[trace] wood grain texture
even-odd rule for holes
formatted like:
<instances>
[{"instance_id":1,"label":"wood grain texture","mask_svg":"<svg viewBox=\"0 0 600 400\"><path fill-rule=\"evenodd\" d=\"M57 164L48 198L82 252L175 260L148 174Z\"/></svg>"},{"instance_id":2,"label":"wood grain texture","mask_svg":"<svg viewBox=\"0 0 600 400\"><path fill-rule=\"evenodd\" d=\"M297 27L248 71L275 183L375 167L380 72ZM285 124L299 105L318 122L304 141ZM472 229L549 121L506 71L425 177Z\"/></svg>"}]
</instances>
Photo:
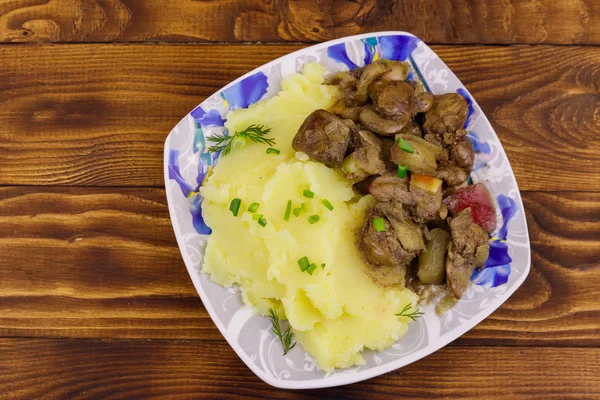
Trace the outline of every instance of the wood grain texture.
<instances>
[{"instance_id":1,"label":"wood grain texture","mask_svg":"<svg viewBox=\"0 0 600 400\"><path fill-rule=\"evenodd\" d=\"M181 0L176 2L165 0L146 1L138 0L16 0L0 2L0 42L39 42L43 41L66 42L149 41L296 41L309 42L326 40L354 34L384 30L398 30L409 31L431 43L468 43L505 44L524 43L569 44L600 44L600 4L593 0L566 1L540 0L529 2L496 0L478 1L454 0L441 2L434 0L381 1L369 0L230 0L208 1Z\"/></svg>"},{"instance_id":2,"label":"wood grain texture","mask_svg":"<svg viewBox=\"0 0 600 400\"><path fill-rule=\"evenodd\" d=\"M96 45L0 46L0 167L0 185L163 186L162 157L164 139L172 127L187 113L206 97L240 75L277 57L303 47L294 45L245 46L184 45ZM522 190L600 191L600 47L537 46L503 47L477 46L433 46L435 50L466 85L490 119L506 150Z\"/></svg>"},{"instance_id":3,"label":"wood grain texture","mask_svg":"<svg viewBox=\"0 0 600 400\"><path fill-rule=\"evenodd\" d=\"M0 388L20 398L36 398L41 397L79 399L116 398L143 398L156 397L235 399L241 398L298 399L382 399L397 398L540 399L591 399L600 397L600 387L597 380L600 369L600 349L501 347L482 348L453 346L442 349L424 359L398 370L367 381L343 387L317 390L295 391L275 389L264 383L248 369L226 343L209 343L198 341L159 342L155 341L124 341L11 339L1 339L0 344L0 371ZM564 360L577 360L565 368ZM477 373L465 373L467 369Z\"/></svg>"},{"instance_id":4,"label":"wood grain texture","mask_svg":"<svg viewBox=\"0 0 600 400\"><path fill-rule=\"evenodd\" d=\"M0 337L141 338L223 340L197 296L180 257L170 224L164 191L155 189L97 188L35 188L14 187L0 189L0 273ZM600 346L600 258L600 193L523 193L533 252L531 273L523 286L501 308L455 343L475 345L559 345Z\"/></svg>"}]
</instances>

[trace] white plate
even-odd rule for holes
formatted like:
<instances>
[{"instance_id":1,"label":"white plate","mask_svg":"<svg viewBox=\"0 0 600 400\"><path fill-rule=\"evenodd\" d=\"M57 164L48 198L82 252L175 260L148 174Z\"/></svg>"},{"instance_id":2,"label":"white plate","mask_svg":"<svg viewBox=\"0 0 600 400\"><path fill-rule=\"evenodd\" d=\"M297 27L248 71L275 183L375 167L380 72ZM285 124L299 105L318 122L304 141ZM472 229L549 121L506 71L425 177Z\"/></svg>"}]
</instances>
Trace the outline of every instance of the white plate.
<instances>
[{"instance_id":1,"label":"white plate","mask_svg":"<svg viewBox=\"0 0 600 400\"><path fill-rule=\"evenodd\" d=\"M443 347L479 323L509 298L525 279L530 269L530 251L528 234L522 202L515 178L505 153L490 123L460 81L427 45L413 35L402 32L381 32L348 37L316 45L285 56L264 65L239 78L208 98L176 125L165 142L164 165L166 189L170 214L180 251L194 285L215 324L233 349L255 374L273 387L298 389L337 386L364 380L405 366ZM331 72L363 65L377 58L399 59L411 63L410 79L420 79L433 94L459 92L469 100L470 110L466 128L478 152L471 180L486 184L497 204L499 230L490 238L491 250L486 268L472 277L472 283L460 302L443 316L437 317L431 307L424 309L425 315L410 326L407 335L383 352L365 351L366 365L328 373L318 370L316 363L299 345L283 357L279 341L271 332L268 318L253 315L252 310L243 306L238 288L223 288L211 281L207 275L200 273L205 244L210 230L205 226L201 216L201 199L197 191L217 159L207 152L206 137L223 130L223 118L229 109L244 107L263 98L268 98L277 92L282 77L301 71L305 62L320 62Z\"/></svg>"}]
</instances>

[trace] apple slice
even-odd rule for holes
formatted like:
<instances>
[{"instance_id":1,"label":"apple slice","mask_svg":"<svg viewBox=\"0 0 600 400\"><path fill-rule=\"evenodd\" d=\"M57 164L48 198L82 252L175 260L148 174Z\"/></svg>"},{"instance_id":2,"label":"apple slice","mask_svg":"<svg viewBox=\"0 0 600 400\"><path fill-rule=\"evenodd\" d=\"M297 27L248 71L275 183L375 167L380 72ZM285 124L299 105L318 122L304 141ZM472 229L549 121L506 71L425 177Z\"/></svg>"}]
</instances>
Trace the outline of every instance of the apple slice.
<instances>
[{"instance_id":1,"label":"apple slice","mask_svg":"<svg viewBox=\"0 0 600 400\"><path fill-rule=\"evenodd\" d=\"M489 233L493 232L496 228L496 213L494 203L490 194L485 185L480 183L473 185L464 187L457 190L448 196L443 201L453 216L466 208L471 208L473 221Z\"/></svg>"}]
</instances>

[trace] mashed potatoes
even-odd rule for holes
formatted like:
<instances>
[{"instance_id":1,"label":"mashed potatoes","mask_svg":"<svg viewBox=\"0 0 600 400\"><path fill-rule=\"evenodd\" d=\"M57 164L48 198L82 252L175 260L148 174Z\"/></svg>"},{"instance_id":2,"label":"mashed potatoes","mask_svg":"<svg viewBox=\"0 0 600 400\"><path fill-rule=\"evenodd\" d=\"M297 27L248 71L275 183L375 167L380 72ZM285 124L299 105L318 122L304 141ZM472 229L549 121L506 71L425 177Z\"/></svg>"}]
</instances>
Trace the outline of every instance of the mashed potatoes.
<instances>
[{"instance_id":1,"label":"mashed potatoes","mask_svg":"<svg viewBox=\"0 0 600 400\"><path fill-rule=\"evenodd\" d=\"M327 371L365 363L360 353L365 348L381 351L403 336L407 328L408 318L394 316L408 303L416 304L416 295L405 289L384 289L374 284L364 271L363 262L356 246L355 232L362 222L364 211L371 199L369 195L357 201L350 183L339 173L319 163L298 160L291 146L292 139L305 118L316 109L330 107L339 96L337 87L322 85L325 69L317 64L306 64L303 74L292 75L282 82L282 90L273 98L230 113L227 117L227 128L232 132L239 131L254 123L271 127L270 137L275 138L280 155L264 154L267 146L249 141L222 158L206 186L201 189L205 222L213 229L206 248L203 269L216 282L224 286L240 285L244 302L263 314L270 308L276 309L281 318L288 318L298 342L318 361L320 368ZM262 228L247 210L252 202L260 203L257 213L263 214L268 223ZM288 199L296 209L305 203L307 210L285 221L284 216ZM298 260L305 256L319 267L311 275L300 270ZM242 204L238 216L234 217L228 207L233 198L241 198ZM321 217L317 223L309 224L308 217L316 214ZM315 193L314 198L303 197L305 188ZM321 203L325 198L334 206L331 211Z\"/></svg>"}]
</instances>

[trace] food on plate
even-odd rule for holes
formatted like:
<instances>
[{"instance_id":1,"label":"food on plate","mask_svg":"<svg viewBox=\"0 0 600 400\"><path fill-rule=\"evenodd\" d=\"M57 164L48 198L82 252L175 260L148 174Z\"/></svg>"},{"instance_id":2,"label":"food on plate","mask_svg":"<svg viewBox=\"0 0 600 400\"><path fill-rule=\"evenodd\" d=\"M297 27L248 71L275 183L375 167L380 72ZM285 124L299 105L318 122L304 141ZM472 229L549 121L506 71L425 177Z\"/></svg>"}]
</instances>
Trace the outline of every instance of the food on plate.
<instances>
[{"instance_id":1,"label":"food on plate","mask_svg":"<svg viewBox=\"0 0 600 400\"><path fill-rule=\"evenodd\" d=\"M219 162L201 191L203 218L212 231L207 242L202 269L215 282L224 286L239 285L244 303L272 319L273 332L281 342L285 354L293 349L297 340L325 371L365 363L361 353L364 349L383 350L405 335L409 323L423 314L418 310L419 294L426 287L443 288L453 300L444 300L447 309L464 294L474 268L484 266L489 250L487 233L495 229L495 208L484 185L465 185L474 161L474 150L463 129L468 111L466 100L457 93L435 96L407 78L411 68L404 62L379 60L364 67L332 75L324 81L325 68L318 64L305 64L303 73L285 77L276 96L227 113L226 127L229 133L208 138L212 143L211 151L220 152ZM289 327L282 326L282 319L288 319Z\"/></svg>"}]
</instances>

